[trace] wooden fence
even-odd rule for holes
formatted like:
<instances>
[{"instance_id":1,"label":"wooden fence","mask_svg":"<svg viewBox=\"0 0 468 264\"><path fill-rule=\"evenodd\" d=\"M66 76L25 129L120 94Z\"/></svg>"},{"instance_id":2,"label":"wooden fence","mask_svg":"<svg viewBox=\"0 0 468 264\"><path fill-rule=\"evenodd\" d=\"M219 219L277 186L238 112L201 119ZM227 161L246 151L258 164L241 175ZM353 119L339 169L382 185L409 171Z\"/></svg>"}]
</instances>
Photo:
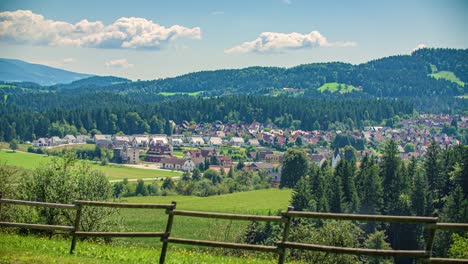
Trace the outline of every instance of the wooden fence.
<instances>
[{"instance_id":1,"label":"wooden fence","mask_svg":"<svg viewBox=\"0 0 468 264\"><path fill-rule=\"evenodd\" d=\"M281 216L267 216L236 214L201 212L196 211L176 210L176 201L169 204L149 204L119 203L88 201L76 201L72 204L63 204L4 199L0 196L0 215L2 204L10 204L32 206L39 206L72 210L76 210L76 216L73 226L65 226L7 222L0 222L0 226L32 229L69 231L72 238L70 250L71 255L76 247L77 237L159 237L162 243L160 262L164 264L169 243L193 245L268 252L278 254L278 263L284 263L287 253L287 249L295 249L328 252L338 254L364 255L390 257L409 257L422 260L427 263L468 263L468 259L431 258L435 234L437 230L459 230L468 231L468 223L440 223L438 215L430 217L347 214L308 212L294 211L294 207L289 206L287 211L281 213ZM291 242L287 240L293 218L327 219L379 222L393 222L415 224L423 224L430 232L425 250L389 250L354 248L328 246ZM173 221L176 215L180 216L237 220L252 221L278 222L283 224L283 230L282 239L274 246L257 245L201 240L197 240L171 237ZM117 208L152 209L164 209L168 217L165 231L155 232L85 232L79 230L81 215L84 206L96 206Z\"/></svg>"}]
</instances>

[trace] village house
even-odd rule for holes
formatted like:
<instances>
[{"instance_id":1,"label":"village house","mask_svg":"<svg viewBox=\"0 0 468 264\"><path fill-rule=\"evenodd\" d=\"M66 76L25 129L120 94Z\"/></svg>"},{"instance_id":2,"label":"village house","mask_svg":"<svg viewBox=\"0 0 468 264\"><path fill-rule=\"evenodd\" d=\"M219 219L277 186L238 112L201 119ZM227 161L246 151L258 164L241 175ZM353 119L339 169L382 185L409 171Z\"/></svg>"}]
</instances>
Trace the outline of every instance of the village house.
<instances>
[{"instance_id":1,"label":"village house","mask_svg":"<svg viewBox=\"0 0 468 264\"><path fill-rule=\"evenodd\" d=\"M232 137L229 142L231 145L232 146L243 146L245 145L244 140L243 138L239 137Z\"/></svg>"},{"instance_id":2,"label":"village house","mask_svg":"<svg viewBox=\"0 0 468 264\"><path fill-rule=\"evenodd\" d=\"M184 145L184 143L182 139L180 138L172 138L171 141L172 146L175 147L179 147Z\"/></svg>"},{"instance_id":3,"label":"village house","mask_svg":"<svg viewBox=\"0 0 468 264\"><path fill-rule=\"evenodd\" d=\"M115 135L112 139L112 143L114 147L122 147L130 144L130 138L129 140L128 136L121 136Z\"/></svg>"},{"instance_id":4,"label":"village house","mask_svg":"<svg viewBox=\"0 0 468 264\"><path fill-rule=\"evenodd\" d=\"M230 167L234 164L233 163L230 157L222 156L215 156L215 157L217 161L217 165L219 165L225 167Z\"/></svg>"},{"instance_id":5,"label":"village house","mask_svg":"<svg viewBox=\"0 0 468 264\"><path fill-rule=\"evenodd\" d=\"M260 145L259 141L255 138L254 139L250 139L248 140L247 145L252 146L260 146Z\"/></svg>"},{"instance_id":6,"label":"village house","mask_svg":"<svg viewBox=\"0 0 468 264\"><path fill-rule=\"evenodd\" d=\"M103 147L109 147L112 143L112 139L111 135L97 135L97 134L93 137L94 143L95 141L96 146Z\"/></svg>"},{"instance_id":7,"label":"village house","mask_svg":"<svg viewBox=\"0 0 468 264\"><path fill-rule=\"evenodd\" d=\"M173 149L172 145L169 145L166 137L153 137L150 141L149 149L148 149L146 157L146 161L155 162L160 162L162 158L164 158L171 157L173 153Z\"/></svg>"},{"instance_id":8,"label":"village house","mask_svg":"<svg viewBox=\"0 0 468 264\"><path fill-rule=\"evenodd\" d=\"M193 137L191 138L189 144L192 146L194 146L199 147L197 146L202 146L206 143L205 142L202 137L195 136L191 136Z\"/></svg>"},{"instance_id":9,"label":"village house","mask_svg":"<svg viewBox=\"0 0 468 264\"><path fill-rule=\"evenodd\" d=\"M63 139L64 142L71 143L77 143L77 138L73 135L66 135Z\"/></svg>"},{"instance_id":10,"label":"village house","mask_svg":"<svg viewBox=\"0 0 468 264\"><path fill-rule=\"evenodd\" d=\"M189 158L179 159L176 157L171 157L167 158L162 158L161 161L161 168L167 169L170 170L178 170L191 172L197 167L199 163L203 163L203 159L195 159Z\"/></svg>"},{"instance_id":11,"label":"village house","mask_svg":"<svg viewBox=\"0 0 468 264\"><path fill-rule=\"evenodd\" d=\"M33 142L33 146L36 147L44 147L48 146L48 139L46 138L39 138L38 140L34 140Z\"/></svg>"},{"instance_id":12,"label":"village house","mask_svg":"<svg viewBox=\"0 0 468 264\"><path fill-rule=\"evenodd\" d=\"M310 160L313 164L314 163L320 167L321 167L326 160L325 156L322 154L311 154L310 156Z\"/></svg>"},{"instance_id":13,"label":"village house","mask_svg":"<svg viewBox=\"0 0 468 264\"><path fill-rule=\"evenodd\" d=\"M149 142L149 138L146 136L135 136L132 141L131 145L135 148L146 148L148 146Z\"/></svg>"},{"instance_id":14,"label":"village house","mask_svg":"<svg viewBox=\"0 0 468 264\"><path fill-rule=\"evenodd\" d=\"M63 140L60 138L56 136L54 136L48 139L48 146L57 146L63 143Z\"/></svg>"},{"instance_id":15,"label":"village house","mask_svg":"<svg viewBox=\"0 0 468 264\"><path fill-rule=\"evenodd\" d=\"M211 137L208 141L208 145L211 146L221 146L222 144L222 139L219 137Z\"/></svg>"},{"instance_id":16,"label":"village house","mask_svg":"<svg viewBox=\"0 0 468 264\"><path fill-rule=\"evenodd\" d=\"M133 147L124 146L122 147L118 147L113 149L114 155L113 159L115 163L130 164L138 164L139 162L139 151L138 149Z\"/></svg>"},{"instance_id":17,"label":"village house","mask_svg":"<svg viewBox=\"0 0 468 264\"><path fill-rule=\"evenodd\" d=\"M76 138L77 143L86 143L91 141L91 138L89 136L85 135L77 135Z\"/></svg>"}]
</instances>

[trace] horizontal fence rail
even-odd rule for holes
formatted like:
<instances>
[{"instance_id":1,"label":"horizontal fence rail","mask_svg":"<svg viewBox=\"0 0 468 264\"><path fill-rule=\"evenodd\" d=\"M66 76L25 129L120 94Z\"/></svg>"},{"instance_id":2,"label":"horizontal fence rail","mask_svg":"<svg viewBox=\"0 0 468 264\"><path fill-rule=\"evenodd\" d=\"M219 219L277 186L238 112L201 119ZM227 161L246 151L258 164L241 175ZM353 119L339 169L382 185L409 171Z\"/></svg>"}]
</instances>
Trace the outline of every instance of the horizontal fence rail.
<instances>
[{"instance_id":1,"label":"horizontal fence rail","mask_svg":"<svg viewBox=\"0 0 468 264\"><path fill-rule=\"evenodd\" d=\"M429 257L428 252L424 251L416 250L381 250L373 249L353 248L339 247L310 244L299 243L291 242L281 242L279 243L288 248L295 249L311 250L318 251L343 254L362 255L383 256L387 257L391 256L395 256L420 258Z\"/></svg>"},{"instance_id":2,"label":"horizontal fence rail","mask_svg":"<svg viewBox=\"0 0 468 264\"><path fill-rule=\"evenodd\" d=\"M70 209L77 209L79 208L75 205L67 204L51 203L41 202L29 201L19 200L5 199L1 199L1 203L10 204L22 205L33 206L39 206L51 208Z\"/></svg>"},{"instance_id":3,"label":"horizontal fence rail","mask_svg":"<svg viewBox=\"0 0 468 264\"><path fill-rule=\"evenodd\" d=\"M362 221L379 222L391 222L410 223L415 224L436 223L439 219L436 217L427 217L405 216L376 215L352 214L325 213L314 212L290 211L284 213L292 217L301 218L325 219L348 220Z\"/></svg>"},{"instance_id":4,"label":"horizontal fence rail","mask_svg":"<svg viewBox=\"0 0 468 264\"><path fill-rule=\"evenodd\" d=\"M75 210L76 214L73 226L49 225L41 224L6 222L0 222L0 226L55 231L55 230L68 231L72 238L70 253L75 249L77 237L159 237L162 243L160 262L164 264L169 243L246 250L268 252L278 254L278 263L284 263L287 249L307 250L340 254L363 255L390 257L409 257L419 259L426 263L468 263L466 259L431 258L434 239L436 230L455 230L468 231L468 223L440 223L438 215L431 217L348 214L309 212L295 211L291 206L279 216L270 216L239 214L205 212L181 210L176 210L176 203L164 204L124 203L89 201L78 200L71 204L49 203L43 202L3 199L0 192L0 215L2 204L33 206ZM340 247L311 244L293 242L287 241L293 218L328 219L379 222L394 222L416 224L422 224L428 229L429 235L425 250L388 250ZM275 246L258 245L191 239L171 237L173 221L175 216L179 216L249 221L277 222L283 224L283 235L281 241L277 242ZM165 232L88 232L79 230L83 206L118 208L149 209L164 209L168 218Z\"/></svg>"},{"instance_id":5,"label":"horizontal fence rail","mask_svg":"<svg viewBox=\"0 0 468 264\"><path fill-rule=\"evenodd\" d=\"M76 204L92 206L110 207L113 208L131 208L152 209L170 209L174 207L174 205L172 204L155 204L133 203L121 203L105 202L87 201L83 201L79 200L74 202Z\"/></svg>"},{"instance_id":6,"label":"horizontal fence rail","mask_svg":"<svg viewBox=\"0 0 468 264\"><path fill-rule=\"evenodd\" d=\"M271 252L275 252L277 251L277 247L273 246L255 245L247 244L233 243L225 242L211 241L201 240L197 240L178 238L169 238L169 242L181 244L198 245L202 246L217 247L235 249L251 250L258 251Z\"/></svg>"}]
</instances>

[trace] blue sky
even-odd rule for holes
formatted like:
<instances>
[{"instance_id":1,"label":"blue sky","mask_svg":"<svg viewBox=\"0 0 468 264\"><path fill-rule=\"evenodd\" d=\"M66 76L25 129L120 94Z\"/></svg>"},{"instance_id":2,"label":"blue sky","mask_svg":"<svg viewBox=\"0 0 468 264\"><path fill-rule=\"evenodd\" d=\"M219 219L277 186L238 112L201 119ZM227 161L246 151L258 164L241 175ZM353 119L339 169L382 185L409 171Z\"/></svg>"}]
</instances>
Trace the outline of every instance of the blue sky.
<instances>
[{"instance_id":1,"label":"blue sky","mask_svg":"<svg viewBox=\"0 0 468 264\"><path fill-rule=\"evenodd\" d=\"M143 1L100 1L2 0L0 4L0 57L19 59L85 73L122 76L132 79L153 79L173 76L195 71L228 68L239 68L256 65L289 67L304 63L338 61L357 63L395 54L408 54L419 45L433 47L468 48L468 36L466 29L468 22L468 1L457 0L438 1L434 0L418 1L308 1L304 0L214 1Z\"/></svg>"}]
</instances>

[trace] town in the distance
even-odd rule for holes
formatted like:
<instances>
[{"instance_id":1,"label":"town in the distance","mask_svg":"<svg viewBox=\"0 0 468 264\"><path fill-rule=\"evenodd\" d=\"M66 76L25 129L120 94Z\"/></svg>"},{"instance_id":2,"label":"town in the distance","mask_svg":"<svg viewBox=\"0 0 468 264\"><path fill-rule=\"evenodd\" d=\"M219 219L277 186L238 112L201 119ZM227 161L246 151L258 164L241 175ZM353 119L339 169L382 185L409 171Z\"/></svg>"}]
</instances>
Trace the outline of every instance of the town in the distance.
<instances>
[{"instance_id":1,"label":"town in the distance","mask_svg":"<svg viewBox=\"0 0 468 264\"><path fill-rule=\"evenodd\" d=\"M104 157L109 162L133 165L137 167L157 168L171 170L192 172L196 167L202 171L209 169L227 172L241 162L243 170L256 171L265 170L271 178L273 184L279 183L282 158L287 147L299 147L305 150L311 162L321 166L325 160L330 160L333 169L344 156L351 160L350 156L358 161L366 154L378 155L382 150L385 140L396 140L401 159L417 158L423 155L433 140L442 148L445 148L460 144L461 139L457 129L468 129L468 116L436 114L423 114L416 117L397 118L386 121L380 126L368 126L360 130L319 130L307 131L292 129L281 129L272 124L250 123L198 123L184 121L181 125L170 121L173 134L141 135L107 134L53 136L49 138L41 138L25 144L33 144L28 148L28 152L41 153L53 152L54 148L70 144L95 144L96 147L111 150L113 154Z\"/></svg>"}]
</instances>

